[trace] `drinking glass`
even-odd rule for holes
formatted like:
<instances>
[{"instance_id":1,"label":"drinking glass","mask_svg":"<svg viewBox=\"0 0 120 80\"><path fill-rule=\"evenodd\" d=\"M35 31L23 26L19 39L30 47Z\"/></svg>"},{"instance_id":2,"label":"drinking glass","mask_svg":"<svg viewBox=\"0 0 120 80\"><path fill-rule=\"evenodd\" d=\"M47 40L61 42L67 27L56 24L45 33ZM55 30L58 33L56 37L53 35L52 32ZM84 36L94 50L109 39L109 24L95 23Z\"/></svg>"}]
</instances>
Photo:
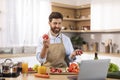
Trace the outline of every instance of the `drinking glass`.
<instances>
[{"instance_id":1,"label":"drinking glass","mask_svg":"<svg viewBox=\"0 0 120 80\"><path fill-rule=\"evenodd\" d=\"M22 62L22 72L23 74L27 74L28 72L28 62Z\"/></svg>"}]
</instances>

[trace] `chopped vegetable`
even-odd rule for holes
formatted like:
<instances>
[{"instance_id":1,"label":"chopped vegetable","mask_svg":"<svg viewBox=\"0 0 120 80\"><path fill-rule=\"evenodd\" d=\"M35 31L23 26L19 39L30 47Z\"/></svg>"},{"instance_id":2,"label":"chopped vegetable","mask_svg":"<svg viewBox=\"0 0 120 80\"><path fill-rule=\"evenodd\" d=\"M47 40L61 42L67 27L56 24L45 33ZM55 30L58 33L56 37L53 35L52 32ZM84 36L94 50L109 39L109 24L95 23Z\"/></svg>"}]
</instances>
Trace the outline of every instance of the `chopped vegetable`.
<instances>
[{"instance_id":1,"label":"chopped vegetable","mask_svg":"<svg viewBox=\"0 0 120 80\"><path fill-rule=\"evenodd\" d=\"M77 63L71 63L68 68L68 72L73 72L78 73L79 71L79 67Z\"/></svg>"},{"instance_id":2,"label":"chopped vegetable","mask_svg":"<svg viewBox=\"0 0 120 80\"><path fill-rule=\"evenodd\" d=\"M46 74L41 74L37 73L33 76L43 78L50 78L50 76Z\"/></svg>"},{"instance_id":3,"label":"chopped vegetable","mask_svg":"<svg viewBox=\"0 0 120 80\"><path fill-rule=\"evenodd\" d=\"M119 66L117 64L111 63L110 62L108 72L115 72L119 71Z\"/></svg>"}]
</instances>

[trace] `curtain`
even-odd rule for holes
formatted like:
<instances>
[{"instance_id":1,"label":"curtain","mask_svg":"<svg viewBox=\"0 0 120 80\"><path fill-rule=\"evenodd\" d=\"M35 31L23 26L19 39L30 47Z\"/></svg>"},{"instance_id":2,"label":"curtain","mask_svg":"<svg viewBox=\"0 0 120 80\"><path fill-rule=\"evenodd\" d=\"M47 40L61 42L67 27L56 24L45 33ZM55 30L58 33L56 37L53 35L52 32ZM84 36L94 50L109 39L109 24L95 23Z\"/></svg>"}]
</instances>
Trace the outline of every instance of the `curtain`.
<instances>
[{"instance_id":1,"label":"curtain","mask_svg":"<svg viewBox=\"0 0 120 80\"><path fill-rule=\"evenodd\" d=\"M39 36L40 36L44 33L46 33L49 29L48 21L48 17L51 11L51 5L49 0L4 0L3 4L4 3L5 3L4 7L4 11L1 13L4 14L3 21L4 19L4 22L2 28L0 32L1 39L0 40L0 45L1 47L22 46L36 46L37 44L37 43Z\"/></svg>"}]
</instances>

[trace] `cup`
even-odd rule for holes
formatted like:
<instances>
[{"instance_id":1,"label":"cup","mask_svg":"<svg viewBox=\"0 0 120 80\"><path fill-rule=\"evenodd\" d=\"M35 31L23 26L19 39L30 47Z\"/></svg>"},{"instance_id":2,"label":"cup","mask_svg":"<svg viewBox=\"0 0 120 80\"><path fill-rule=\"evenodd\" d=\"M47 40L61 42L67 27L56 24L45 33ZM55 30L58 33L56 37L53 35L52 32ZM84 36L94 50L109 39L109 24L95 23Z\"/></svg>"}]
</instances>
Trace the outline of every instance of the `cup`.
<instances>
[{"instance_id":1,"label":"cup","mask_svg":"<svg viewBox=\"0 0 120 80\"><path fill-rule=\"evenodd\" d=\"M22 72L23 74L27 74L28 72L28 63L26 62L22 62Z\"/></svg>"}]
</instances>

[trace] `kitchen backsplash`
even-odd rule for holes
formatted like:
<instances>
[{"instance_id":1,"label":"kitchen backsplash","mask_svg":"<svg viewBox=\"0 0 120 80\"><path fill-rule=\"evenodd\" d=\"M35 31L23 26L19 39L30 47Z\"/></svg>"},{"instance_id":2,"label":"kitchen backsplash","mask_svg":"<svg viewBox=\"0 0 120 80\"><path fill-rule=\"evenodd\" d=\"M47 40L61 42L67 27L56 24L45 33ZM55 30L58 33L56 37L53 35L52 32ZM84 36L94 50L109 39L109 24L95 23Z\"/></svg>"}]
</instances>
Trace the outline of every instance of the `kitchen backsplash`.
<instances>
[{"instance_id":1,"label":"kitchen backsplash","mask_svg":"<svg viewBox=\"0 0 120 80\"><path fill-rule=\"evenodd\" d=\"M20 46L22 47L18 46L20 47L0 47L0 53L10 53L11 55L11 53L15 54L16 53L36 53L36 46Z\"/></svg>"},{"instance_id":2,"label":"kitchen backsplash","mask_svg":"<svg viewBox=\"0 0 120 80\"><path fill-rule=\"evenodd\" d=\"M81 36L84 40L85 41L88 43L88 49L89 51L93 51L95 49L94 46L97 45L96 47L98 48L96 50L99 52L115 53L119 53L120 55L120 33L63 33L70 37L74 36L75 35ZM4 53L2 52L9 53L35 53L36 49L36 47L34 46L25 46L23 47L6 48L0 48L0 53Z\"/></svg>"},{"instance_id":3,"label":"kitchen backsplash","mask_svg":"<svg viewBox=\"0 0 120 80\"><path fill-rule=\"evenodd\" d=\"M95 43L96 41L98 44L98 51L101 52L117 53L120 53L120 33L84 33L79 35L82 37L83 37L86 42L88 42L90 50L91 50L91 44Z\"/></svg>"},{"instance_id":4,"label":"kitchen backsplash","mask_svg":"<svg viewBox=\"0 0 120 80\"><path fill-rule=\"evenodd\" d=\"M99 32L101 33L76 33L78 34L74 33L63 33L70 37L75 35L79 35L80 36L88 43L88 47L91 52L93 49L93 45L96 44L97 44L97 50L100 52L117 53L120 53L120 33L105 33ZM109 47L108 45L109 43Z\"/></svg>"}]
</instances>

